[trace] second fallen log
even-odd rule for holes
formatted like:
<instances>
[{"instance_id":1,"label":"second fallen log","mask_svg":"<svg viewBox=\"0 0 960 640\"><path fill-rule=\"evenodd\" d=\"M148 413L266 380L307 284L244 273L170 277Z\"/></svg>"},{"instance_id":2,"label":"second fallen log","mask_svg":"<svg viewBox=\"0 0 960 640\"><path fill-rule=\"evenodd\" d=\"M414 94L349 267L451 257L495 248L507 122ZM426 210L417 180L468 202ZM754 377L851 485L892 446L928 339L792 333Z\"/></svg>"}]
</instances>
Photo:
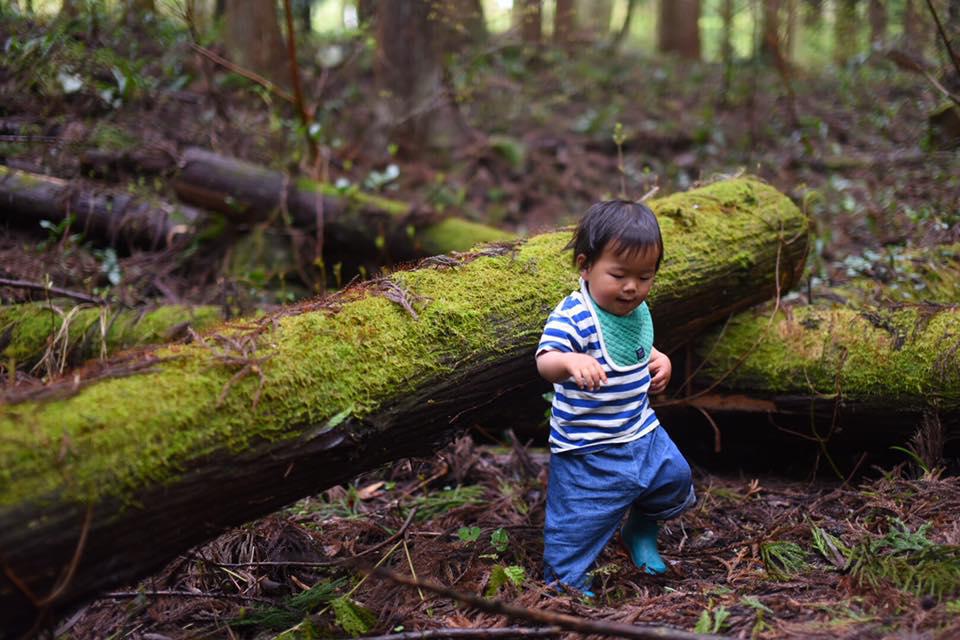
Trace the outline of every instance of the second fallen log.
<instances>
[{"instance_id":1,"label":"second fallen log","mask_svg":"<svg viewBox=\"0 0 960 640\"><path fill-rule=\"evenodd\" d=\"M238 218L256 221L265 219L273 212L288 214L294 226L306 229L322 226L331 244L341 251L376 255L385 253L394 261L469 249L479 243L514 239L513 234L490 226L453 216L418 210L407 203L361 192L354 187L342 189L302 177L298 178L264 167L193 147L184 153L174 187L182 200Z\"/></svg>"}]
</instances>

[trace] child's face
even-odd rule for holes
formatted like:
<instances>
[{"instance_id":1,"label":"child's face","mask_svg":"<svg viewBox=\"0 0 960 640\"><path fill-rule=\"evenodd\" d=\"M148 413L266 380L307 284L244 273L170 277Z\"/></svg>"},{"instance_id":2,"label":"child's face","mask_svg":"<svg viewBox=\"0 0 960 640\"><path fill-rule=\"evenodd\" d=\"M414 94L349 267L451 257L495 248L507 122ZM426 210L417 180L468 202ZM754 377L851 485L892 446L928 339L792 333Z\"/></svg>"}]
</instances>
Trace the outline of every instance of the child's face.
<instances>
[{"instance_id":1,"label":"child's face","mask_svg":"<svg viewBox=\"0 0 960 640\"><path fill-rule=\"evenodd\" d=\"M656 272L658 253L656 248L627 255L616 251L619 247L608 245L597 260L591 266L586 266L586 258L582 253L577 259L580 269L580 275L589 285L590 294L599 306L606 311L621 316L628 315L645 300L652 286Z\"/></svg>"}]
</instances>

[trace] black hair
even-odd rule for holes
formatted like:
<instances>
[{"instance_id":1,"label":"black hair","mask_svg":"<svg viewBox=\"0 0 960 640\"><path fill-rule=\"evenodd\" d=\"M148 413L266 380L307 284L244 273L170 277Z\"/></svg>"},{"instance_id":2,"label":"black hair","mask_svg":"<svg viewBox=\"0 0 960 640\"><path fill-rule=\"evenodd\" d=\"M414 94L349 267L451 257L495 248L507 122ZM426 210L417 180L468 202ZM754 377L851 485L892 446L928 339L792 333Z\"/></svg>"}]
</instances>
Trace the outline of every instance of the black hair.
<instances>
[{"instance_id":1,"label":"black hair","mask_svg":"<svg viewBox=\"0 0 960 640\"><path fill-rule=\"evenodd\" d=\"M659 225L653 212L644 203L619 200L599 202L591 206L582 217L571 239L566 248L573 248L573 265L577 267L577 257L582 254L586 257L584 267L589 267L598 259L609 244L614 242L618 254L633 255L655 247L659 252L656 265L657 271L663 258L664 249Z\"/></svg>"}]
</instances>

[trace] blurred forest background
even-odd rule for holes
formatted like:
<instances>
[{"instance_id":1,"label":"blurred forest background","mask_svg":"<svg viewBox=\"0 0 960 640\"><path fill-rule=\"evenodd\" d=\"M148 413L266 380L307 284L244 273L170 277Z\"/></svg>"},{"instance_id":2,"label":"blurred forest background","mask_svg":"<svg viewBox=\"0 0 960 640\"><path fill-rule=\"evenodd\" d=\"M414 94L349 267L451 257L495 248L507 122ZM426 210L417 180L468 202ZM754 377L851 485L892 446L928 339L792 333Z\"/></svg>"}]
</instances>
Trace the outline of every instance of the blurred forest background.
<instances>
[{"instance_id":1,"label":"blurred forest background","mask_svg":"<svg viewBox=\"0 0 960 640\"><path fill-rule=\"evenodd\" d=\"M434 255L468 251L478 242L508 242L570 224L597 199L660 197L747 173L785 193L811 219L811 242L800 284L784 303L853 306L895 334L885 314L921 304L927 315L956 311L960 278L960 0L123 0L0 0L0 379L10 404L69 376L82 362L141 345L189 340L225 319L267 314L412 265ZM700 507L664 535L673 570L664 580L636 574L620 549L605 553L597 603L548 592L538 580L544 461L542 424L482 424L431 460L406 462L358 478L235 531L180 557L155 577L91 604L47 629L62 638L313 637L468 628L487 638L504 620L387 582L364 579L334 559L365 554L399 570L538 610L572 613L608 622L644 622L746 637L891 637L908 630L945 639L960 633L960 544L955 405L925 405L905 413L896 439L871 442L867 424L838 452L816 431L784 444L785 432L744 406L676 413L676 437L697 465ZM955 401L957 362L954 330L937 360ZM673 354L677 394L689 352ZM757 445L757 425L777 436ZM875 464L860 490L850 483Z\"/></svg>"}]
</instances>

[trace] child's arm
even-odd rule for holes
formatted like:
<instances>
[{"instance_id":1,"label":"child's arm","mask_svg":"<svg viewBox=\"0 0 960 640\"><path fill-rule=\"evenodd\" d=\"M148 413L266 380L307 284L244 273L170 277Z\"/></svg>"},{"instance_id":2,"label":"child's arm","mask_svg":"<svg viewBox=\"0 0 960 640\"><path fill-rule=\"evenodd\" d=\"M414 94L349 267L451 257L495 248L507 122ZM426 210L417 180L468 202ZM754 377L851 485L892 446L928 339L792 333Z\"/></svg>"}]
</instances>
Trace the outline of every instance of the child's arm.
<instances>
[{"instance_id":1,"label":"child's arm","mask_svg":"<svg viewBox=\"0 0 960 640\"><path fill-rule=\"evenodd\" d=\"M544 351L537 355L536 359L538 372L549 382L558 383L572 377L578 386L582 389L595 390L608 380L600 362L587 354L572 352Z\"/></svg>"},{"instance_id":2,"label":"child's arm","mask_svg":"<svg viewBox=\"0 0 960 640\"><path fill-rule=\"evenodd\" d=\"M668 356L653 347L651 351L651 355L649 363L649 369L651 376L650 386L648 392L652 394L660 393L665 390L670 380L672 373L672 364Z\"/></svg>"}]
</instances>

